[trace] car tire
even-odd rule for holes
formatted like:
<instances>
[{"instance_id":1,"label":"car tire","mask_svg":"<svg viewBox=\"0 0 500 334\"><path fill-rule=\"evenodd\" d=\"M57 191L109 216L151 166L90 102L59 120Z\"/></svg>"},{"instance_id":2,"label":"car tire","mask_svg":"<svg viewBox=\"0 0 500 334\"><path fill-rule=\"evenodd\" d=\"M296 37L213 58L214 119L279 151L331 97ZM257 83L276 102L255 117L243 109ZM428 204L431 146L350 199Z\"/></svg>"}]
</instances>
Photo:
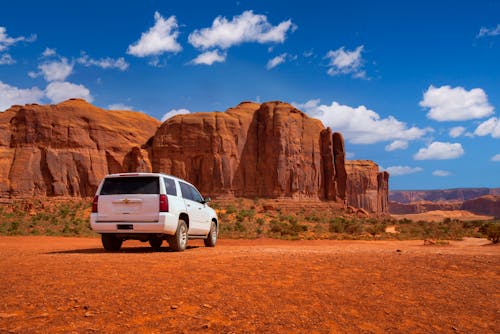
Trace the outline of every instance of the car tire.
<instances>
[{"instance_id":1,"label":"car tire","mask_svg":"<svg viewBox=\"0 0 500 334\"><path fill-rule=\"evenodd\" d=\"M102 244L105 250L108 251L119 251L122 245L123 240L117 237L113 234L102 234L101 237Z\"/></svg>"},{"instance_id":2,"label":"car tire","mask_svg":"<svg viewBox=\"0 0 500 334\"><path fill-rule=\"evenodd\" d=\"M187 246L188 234L188 230L187 225L185 221L181 219L182 220L179 220L177 229L175 235L169 238L169 244L171 249L177 252L181 252L185 250Z\"/></svg>"},{"instance_id":3,"label":"car tire","mask_svg":"<svg viewBox=\"0 0 500 334\"><path fill-rule=\"evenodd\" d=\"M149 241L150 246L152 247L154 251L159 251L163 242L164 241L160 238L156 236L150 238Z\"/></svg>"},{"instance_id":4,"label":"car tire","mask_svg":"<svg viewBox=\"0 0 500 334\"><path fill-rule=\"evenodd\" d=\"M206 239L204 239L204 243L206 247L215 247L217 240L218 235L217 234L217 227L215 223L212 220L209 234L208 234Z\"/></svg>"}]
</instances>

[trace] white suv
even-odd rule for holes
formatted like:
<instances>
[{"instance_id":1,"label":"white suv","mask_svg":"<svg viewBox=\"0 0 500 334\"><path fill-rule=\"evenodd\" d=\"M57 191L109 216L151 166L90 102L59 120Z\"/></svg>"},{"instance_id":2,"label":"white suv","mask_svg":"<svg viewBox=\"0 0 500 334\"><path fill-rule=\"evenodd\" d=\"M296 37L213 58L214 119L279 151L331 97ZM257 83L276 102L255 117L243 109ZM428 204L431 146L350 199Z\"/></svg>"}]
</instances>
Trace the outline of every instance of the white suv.
<instances>
[{"instance_id":1,"label":"white suv","mask_svg":"<svg viewBox=\"0 0 500 334\"><path fill-rule=\"evenodd\" d=\"M159 173L125 173L108 175L101 182L94 197L90 221L92 229L96 232L101 234L102 242L105 249L111 251L119 251L124 240L133 239L148 242L156 251L160 248L163 240L167 240L171 248L176 251L182 251L186 249L188 239L203 239L206 247L214 247L217 241L218 229L218 219L215 211L207 205L210 199L204 199L193 185L181 179L172 176Z\"/></svg>"}]
</instances>

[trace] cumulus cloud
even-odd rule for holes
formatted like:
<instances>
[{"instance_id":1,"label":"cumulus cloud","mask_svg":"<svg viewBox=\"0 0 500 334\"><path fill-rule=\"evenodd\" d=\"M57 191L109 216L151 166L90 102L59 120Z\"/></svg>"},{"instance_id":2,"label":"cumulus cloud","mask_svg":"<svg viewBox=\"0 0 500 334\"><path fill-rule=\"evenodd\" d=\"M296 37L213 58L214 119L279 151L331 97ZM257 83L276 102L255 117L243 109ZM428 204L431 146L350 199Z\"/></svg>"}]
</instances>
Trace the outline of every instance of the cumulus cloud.
<instances>
[{"instance_id":1,"label":"cumulus cloud","mask_svg":"<svg viewBox=\"0 0 500 334\"><path fill-rule=\"evenodd\" d=\"M307 101L303 104L293 103L297 108L303 110L312 116L321 120L327 126L331 127L333 131L342 132L346 139L355 144L371 144L379 142L400 140L405 141L419 139L427 133L434 130L428 128L422 129L414 126L409 128L407 124L398 120L392 116L385 118L381 118L380 115L364 106L360 106L355 108L334 102L330 105L320 105L320 99Z\"/></svg>"},{"instance_id":2,"label":"cumulus cloud","mask_svg":"<svg viewBox=\"0 0 500 334\"><path fill-rule=\"evenodd\" d=\"M365 46L361 45L352 51L347 50L343 47L336 50L331 50L326 54L325 58L329 60L329 68L327 72L331 76L351 74L356 78L366 78L366 73L363 69L363 65L362 52Z\"/></svg>"},{"instance_id":3,"label":"cumulus cloud","mask_svg":"<svg viewBox=\"0 0 500 334\"><path fill-rule=\"evenodd\" d=\"M452 174L448 171L442 170L436 170L432 172L432 175L440 177L445 177L450 175Z\"/></svg>"},{"instance_id":4,"label":"cumulus cloud","mask_svg":"<svg viewBox=\"0 0 500 334\"><path fill-rule=\"evenodd\" d=\"M420 106L430 109L426 117L438 121L461 121L481 118L486 117L492 114L494 109L489 103L486 93L480 88L475 88L468 91L462 87L457 87L453 88L447 85L437 88L431 85L424 94L423 98L420 102Z\"/></svg>"},{"instance_id":5,"label":"cumulus cloud","mask_svg":"<svg viewBox=\"0 0 500 334\"><path fill-rule=\"evenodd\" d=\"M466 130L467 129L461 126L457 126L450 129L449 134L450 137L455 138L459 137L465 133Z\"/></svg>"},{"instance_id":6,"label":"cumulus cloud","mask_svg":"<svg viewBox=\"0 0 500 334\"><path fill-rule=\"evenodd\" d=\"M266 66L267 69L269 70L285 62L286 61L287 53L283 53L283 54L277 56L269 60Z\"/></svg>"},{"instance_id":7,"label":"cumulus cloud","mask_svg":"<svg viewBox=\"0 0 500 334\"><path fill-rule=\"evenodd\" d=\"M416 173L422 171L423 169L419 167L399 166L392 166L385 169L385 170L389 172L391 176L398 176Z\"/></svg>"},{"instance_id":8,"label":"cumulus cloud","mask_svg":"<svg viewBox=\"0 0 500 334\"><path fill-rule=\"evenodd\" d=\"M34 87L26 89L22 89L17 87L11 86L1 81L0 82L0 112L5 110L12 106L17 104L21 105L31 103L39 103L44 96L44 92L38 88Z\"/></svg>"},{"instance_id":9,"label":"cumulus cloud","mask_svg":"<svg viewBox=\"0 0 500 334\"><path fill-rule=\"evenodd\" d=\"M176 41L179 34L177 21L175 16L171 16L166 20L161 16L159 12L155 12L154 16L155 22L154 26L150 28L147 32L142 33L141 38L136 42L128 46L127 53L134 56L141 57L160 55L166 52L176 53L182 50L181 45Z\"/></svg>"},{"instance_id":10,"label":"cumulus cloud","mask_svg":"<svg viewBox=\"0 0 500 334\"><path fill-rule=\"evenodd\" d=\"M51 82L46 88L45 92L46 96L50 99L52 103L58 103L65 100L72 98L80 98L84 99L89 102L93 102L93 98L91 95L89 90L84 86L67 82L61 82L57 81L55 82Z\"/></svg>"},{"instance_id":11,"label":"cumulus cloud","mask_svg":"<svg viewBox=\"0 0 500 334\"><path fill-rule=\"evenodd\" d=\"M477 38L484 37L492 37L500 35L500 24L497 24L497 26L491 28L481 27L479 32L477 36Z\"/></svg>"},{"instance_id":12,"label":"cumulus cloud","mask_svg":"<svg viewBox=\"0 0 500 334\"><path fill-rule=\"evenodd\" d=\"M6 53L1 55L0 56L0 65L11 65L17 62L12 58L10 54Z\"/></svg>"},{"instance_id":13,"label":"cumulus cloud","mask_svg":"<svg viewBox=\"0 0 500 334\"><path fill-rule=\"evenodd\" d=\"M475 135L482 136L491 135L491 137L496 138L500 138L500 118L494 117L491 118L485 121L480 124L479 125L474 132Z\"/></svg>"},{"instance_id":14,"label":"cumulus cloud","mask_svg":"<svg viewBox=\"0 0 500 334\"><path fill-rule=\"evenodd\" d=\"M161 119L162 123L163 122L172 117L177 115L188 114L190 113L190 111L186 109L171 109L169 112L165 113Z\"/></svg>"},{"instance_id":15,"label":"cumulus cloud","mask_svg":"<svg viewBox=\"0 0 500 334\"><path fill-rule=\"evenodd\" d=\"M282 43L285 41L287 32L296 28L290 19L282 22L275 26L269 23L266 15L254 14L252 10L243 12L241 15L234 16L231 21L225 17L219 16L214 19L211 27L196 30L191 33L188 38L190 44L199 49L206 50L206 49L215 48L227 49L233 46L246 42L256 42L261 44L268 43Z\"/></svg>"},{"instance_id":16,"label":"cumulus cloud","mask_svg":"<svg viewBox=\"0 0 500 334\"><path fill-rule=\"evenodd\" d=\"M76 60L78 63L87 67L91 66L95 66L99 67L103 69L118 69L124 71L128 69L129 65L122 56L117 59L114 59L109 57L98 59L93 59L89 57L86 53L82 53L82 55Z\"/></svg>"},{"instance_id":17,"label":"cumulus cloud","mask_svg":"<svg viewBox=\"0 0 500 334\"><path fill-rule=\"evenodd\" d=\"M52 61L43 63L38 66L40 72L29 72L28 75L33 78L38 76L42 74L46 81L50 82L55 81L64 81L73 71L74 66L73 62L68 62L68 59L63 57L59 60Z\"/></svg>"},{"instance_id":18,"label":"cumulus cloud","mask_svg":"<svg viewBox=\"0 0 500 334\"><path fill-rule=\"evenodd\" d=\"M32 42L36 40L36 35L32 35L29 37L22 36L16 37L12 37L8 36L6 27L0 26L0 52L7 50L10 47L21 41L28 42Z\"/></svg>"},{"instance_id":19,"label":"cumulus cloud","mask_svg":"<svg viewBox=\"0 0 500 334\"><path fill-rule=\"evenodd\" d=\"M133 107L125 104L119 103L114 103L116 104L112 104L108 105L108 109L111 110L133 110Z\"/></svg>"},{"instance_id":20,"label":"cumulus cloud","mask_svg":"<svg viewBox=\"0 0 500 334\"><path fill-rule=\"evenodd\" d=\"M491 161L496 162L500 162L500 154L498 154L494 155L491 159Z\"/></svg>"},{"instance_id":21,"label":"cumulus cloud","mask_svg":"<svg viewBox=\"0 0 500 334\"><path fill-rule=\"evenodd\" d=\"M203 53L199 55L194 59L192 61L193 64L199 65L203 64L204 65L209 65L209 66L215 63L216 62L224 62L226 59L227 54L224 52L220 52L217 50L213 50L215 51L208 51Z\"/></svg>"},{"instance_id":22,"label":"cumulus cloud","mask_svg":"<svg viewBox=\"0 0 500 334\"><path fill-rule=\"evenodd\" d=\"M396 140L389 144L390 145L385 146L385 150L390 152L391 151L408 148L408 142L403 140Z\"/></svg>"},{"instance_id":23,"label":"cumulus cloud","mask_svg":"<svg viewBox=\"0 0 500 334\"><path fill-rule=\"evenodd\" d=\"M436 141L431 143L428 147L420 149L414 156L414 160L445 160L458 158L464 154L463 146L459 143L440 142Z\"/></svg>"},{"instance_id":24,"label":"cumulus cloud","mask_svg":"<svg viewBox=\"0 0 500 334\"><path fill-rule=\"evenodd\" d=\"M47 47L42 54L43 57L47 57L54 56L57 54L55 49L49 48Z\"/></svg>"}]
</instances>

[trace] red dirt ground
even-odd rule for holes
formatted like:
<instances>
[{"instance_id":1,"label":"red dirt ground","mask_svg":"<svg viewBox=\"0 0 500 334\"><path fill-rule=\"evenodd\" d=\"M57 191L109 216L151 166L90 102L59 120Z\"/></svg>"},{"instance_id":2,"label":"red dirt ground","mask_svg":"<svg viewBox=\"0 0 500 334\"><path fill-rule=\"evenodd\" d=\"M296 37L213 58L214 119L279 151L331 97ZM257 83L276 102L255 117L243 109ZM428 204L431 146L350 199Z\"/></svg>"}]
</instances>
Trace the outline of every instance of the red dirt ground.
<instances>
[{"instance_id":1,"label":"red dirt ground","mask_svg":"<svg viewBox=\"0 0 500 334\"><path fill-rule=\"evenodd\" d=\"M199 241L190 243L191 247L183 253L172 253L165 246L161 252L153 252L144 244L128 240L120 253L107 253L102 250L99 238L32 237L0 237L0 333L188 333L195 332L218 333L499 333L500 326L500 248L483 239L468 239L445 246L424 246L422 241L304 241L250 240L220 240L216 248L204 248Z\"/></svg>"}]
</instances>

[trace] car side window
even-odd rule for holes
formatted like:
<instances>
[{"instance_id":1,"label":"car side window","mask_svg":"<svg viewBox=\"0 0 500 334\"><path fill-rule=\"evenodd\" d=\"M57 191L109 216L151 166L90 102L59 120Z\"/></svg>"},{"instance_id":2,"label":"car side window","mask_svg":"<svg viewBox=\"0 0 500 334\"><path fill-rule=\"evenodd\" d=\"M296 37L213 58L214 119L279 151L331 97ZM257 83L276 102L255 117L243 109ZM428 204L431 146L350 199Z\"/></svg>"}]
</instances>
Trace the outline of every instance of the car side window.
<instances>
[{"instance_id":1,"label":"car side window","mask_svg":"<svg viewBox=\"0 0 500 334\"><path fill-rule=\"evenodd\" d=\"M196 190L196 188L190 186L193 198L193 200L198 202L201 203L203 202L203 198L200 193Z\"/></svg>"},{"instance_id":2,"label":"car side window","mask_svg":"<svg viewBox=\"0 0 500 334\"><path fill-rule=\"evenodd\" d=\"M166 190L166 193L169 195L177 196L177 190L175 185L175 181L173 179L165 178L164 177L164 182Z\"/></svg>"},{"instance_id":3,"label":"car side window","mask_svg":"<svg viewBox=\"0 0 500 334\"><path fill-rule=\"evenodd\" d=\"M179 182L181 190L182 196L182 197L186 199L192 200L194 201L192 193L191 188L188 184L181 182Z\"/></svg>"}]
</instances>

